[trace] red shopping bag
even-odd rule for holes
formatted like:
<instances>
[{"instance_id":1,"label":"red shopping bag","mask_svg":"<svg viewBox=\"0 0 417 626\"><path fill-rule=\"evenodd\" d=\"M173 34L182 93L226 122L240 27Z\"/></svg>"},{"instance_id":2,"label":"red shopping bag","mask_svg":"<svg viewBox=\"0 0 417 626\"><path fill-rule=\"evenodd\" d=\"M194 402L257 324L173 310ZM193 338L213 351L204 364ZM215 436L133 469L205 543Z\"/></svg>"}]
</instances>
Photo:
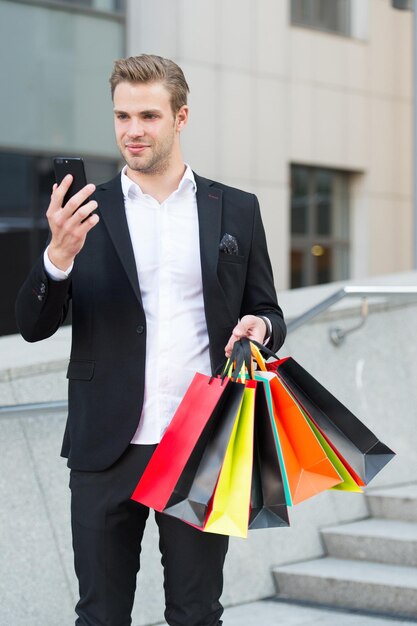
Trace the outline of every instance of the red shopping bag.
<instances>
[{"instance_id":1,"label":"red shopping bag","mask_svg":"<svg viewBox=\"0 0 417 626\"><path fill-rule=\"evenodd\" d=\"M213 414L202 433L196 442L194 449L187 462L171 494L163 512L200 528L204 527L207 516L232 433L236 423L239 419L246 385L231 380L228 384L228 390L219 410Z\"/></svg>"},{"instance_id":2,"label":"red shopping bag","mask_svg":"<svg viewBox=\"0 0 417 626\"><path fill-rule=\"evenodd\" d=\"M132 495L132 499L158 511L162 511L166 506L185 467L208 423L215 420L221 414L230 390L230 379L226 378L224 380L197 373L194 377L170 423L161 441L157 447Z\"/></svg>"}]
</instances>

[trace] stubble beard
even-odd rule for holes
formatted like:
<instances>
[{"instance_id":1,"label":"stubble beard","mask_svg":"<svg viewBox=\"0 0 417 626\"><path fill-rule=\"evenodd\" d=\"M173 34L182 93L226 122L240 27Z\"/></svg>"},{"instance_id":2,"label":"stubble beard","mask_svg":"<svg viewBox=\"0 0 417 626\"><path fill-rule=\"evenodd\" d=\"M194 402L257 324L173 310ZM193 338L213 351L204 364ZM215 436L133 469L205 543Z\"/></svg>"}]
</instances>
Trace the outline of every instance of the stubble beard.
<instances>
[{"instance_id":1,"label":"stubble beard","mask_svg":"<svg viewBox=\"0 0 417 626\"><path fill-rule=\"evenodd\" d=\"M159 175L163 174L168 170L170 162L170 155L162 154L162 155L156 152L146 161L141 160L140 157L125 156L125 159L129 168L133 171L140 173L151 175Z\"/></svg>"},{"instance_id":2,"label":"stubble beard","mask_svg":"<svg viewBox=\"0 0 417 626\"><path fill-rule=\"evenodd\" d=\"M160 175L165 173L168 169L170 165L174 142L174 137L170 136L163 141L156 145L153 143L149 143L149 150L153 152L147 157L143 158L139 156L133 156L128 153L127 149L121 150L127 164L132 171L149 175Z\"/></svg>"}]
</instances>

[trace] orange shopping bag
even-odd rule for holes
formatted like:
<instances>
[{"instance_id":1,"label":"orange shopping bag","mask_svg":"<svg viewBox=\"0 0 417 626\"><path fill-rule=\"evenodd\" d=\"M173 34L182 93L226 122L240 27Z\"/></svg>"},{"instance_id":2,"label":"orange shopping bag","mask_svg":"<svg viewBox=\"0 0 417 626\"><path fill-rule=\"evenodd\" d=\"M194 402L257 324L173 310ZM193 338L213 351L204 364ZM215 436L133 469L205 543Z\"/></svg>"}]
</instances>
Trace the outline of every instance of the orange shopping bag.
<instances>
[{"instance_id":1,"label":"orange shopping bag","mask_svg":"<svg viewBox=\"0 0 417 626\"><path fill-rule=\"evenodd\" d=\"M282 382L273 372L267 372L264 360L256 346L251 343L251 351L260 369L254 377L265 382L270 396L270 406L273 413L273 418L280 447L289 491L292 504L296 504L338 484L343 480L335 468L314 432L301 408Z\"/></svg>"}]
</instances>

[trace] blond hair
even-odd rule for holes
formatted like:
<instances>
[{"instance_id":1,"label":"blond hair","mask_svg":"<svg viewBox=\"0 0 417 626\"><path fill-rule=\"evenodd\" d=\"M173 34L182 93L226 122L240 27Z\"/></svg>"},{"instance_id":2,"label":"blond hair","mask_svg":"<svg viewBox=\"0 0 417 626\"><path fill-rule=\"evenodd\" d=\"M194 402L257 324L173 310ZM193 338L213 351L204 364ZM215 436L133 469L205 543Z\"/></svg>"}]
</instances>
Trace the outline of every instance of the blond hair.
<instances>
[{"instance_id":1,"label":"blond hair","mask_svg":"<svg viewBox=\"0 0 417 626\"><path fill-rule=\"evenodd\" d=\"M172 110L174 114L183 106L187 104L187 95L189 92L189 88L182 70L177 64L170 60L156 55L142 54L137 56L120 59L115 61L113 70L109 80L111 87L111 94L113 99L115 89L118 84L123 82L138 83L162 82L166 88L170 95L170 101Z\"/></svg>"}]
</instances>

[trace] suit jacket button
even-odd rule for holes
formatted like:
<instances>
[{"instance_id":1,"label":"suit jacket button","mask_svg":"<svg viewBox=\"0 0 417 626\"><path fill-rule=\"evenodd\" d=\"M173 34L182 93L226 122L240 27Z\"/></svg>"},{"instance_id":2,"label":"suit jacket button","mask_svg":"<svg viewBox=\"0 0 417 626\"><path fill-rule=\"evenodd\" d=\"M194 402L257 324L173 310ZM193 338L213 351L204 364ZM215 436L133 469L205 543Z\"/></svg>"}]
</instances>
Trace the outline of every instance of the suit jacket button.
<instances>
[{"instance_id":1,"label":"suit jacket button","mask_svg":"<svg viewBox=\"0 0 417 626\"><path fill-rule=\"evenodd\" d=\"M143 334L144 330L144 326L143 325L139 325L136 329L136 332L139 334Z\"/></svg>"},{"instance_id":2,"label":"suit jacket button","mask_svg":"<svg viewBox=\"0 0 417 626\"><path fill-rule=\"evenodd\" d=\"M44 296L39 294L37 297L37 298L39 301L43 301L44 297Z\"/></svg>"},{"instance_id":3,"label":"suit jacket button","mask_svg":"<svg viewBox=\"0 0 417 626\"><path fill-rule=\"evenodd\" d=\"M43 295L44 294L46 290L46 286L45 283L42 282L40 285L40 291Z\"/></svg>"}]
</instances>

